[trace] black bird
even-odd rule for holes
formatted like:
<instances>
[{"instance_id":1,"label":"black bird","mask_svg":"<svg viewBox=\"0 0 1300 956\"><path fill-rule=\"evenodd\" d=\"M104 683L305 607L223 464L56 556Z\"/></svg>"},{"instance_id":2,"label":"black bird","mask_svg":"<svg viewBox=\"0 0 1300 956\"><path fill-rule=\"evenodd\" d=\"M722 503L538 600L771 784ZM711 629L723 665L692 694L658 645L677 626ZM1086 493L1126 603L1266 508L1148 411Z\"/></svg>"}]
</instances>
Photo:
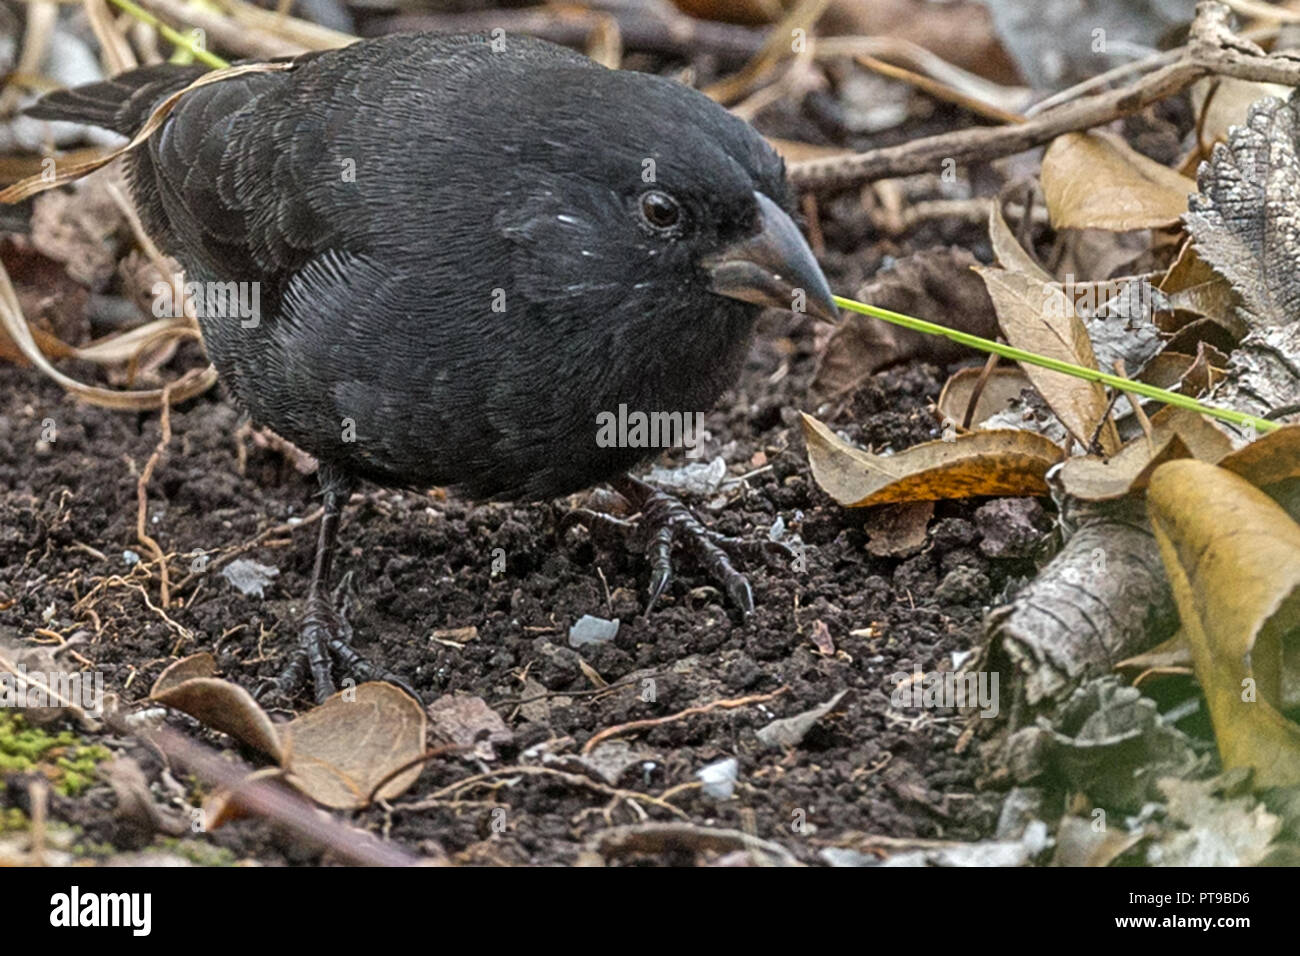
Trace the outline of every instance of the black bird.
<instances>
[{"instance_id":1,"label":"black bird","mask_svg":"<svg viewBox=\"0 0 1300 956\"><path fill-rule=\"evenodd\" d=\"M745 612L753 608L748 583L729 563L724 549L740 543L703 528L678 501L626 475L648 453L646 448L600 447L596 423L601 411L704 412L736 377L762 306L796 309L833 321L837 314L828 285L787 211L792 202L782 162L757 132L703 95L664 77L607 69L565 48L527 37L393 35L291 60L287 69L236 76L189 91L145 145L130 153L127 176L146 231L210 293L198 309L205 346L221 377L251 417L319 457L325 508L299 647L275 686L288 693L310 673L318 699L334 692L330 655L361 679L385 675L351 650L327 594L340 512L357 478L392 486L453 486L473 498L546 499L610 480L641 509L654 568L651 604L668 582L673 539L692 547ZM161 101L203 75L201 68L162 65L47 96L28 111L34 117L94 124L131 136ZM259 306L255 314L236 314L231 283Z\"/></svg>"}]
</instances>

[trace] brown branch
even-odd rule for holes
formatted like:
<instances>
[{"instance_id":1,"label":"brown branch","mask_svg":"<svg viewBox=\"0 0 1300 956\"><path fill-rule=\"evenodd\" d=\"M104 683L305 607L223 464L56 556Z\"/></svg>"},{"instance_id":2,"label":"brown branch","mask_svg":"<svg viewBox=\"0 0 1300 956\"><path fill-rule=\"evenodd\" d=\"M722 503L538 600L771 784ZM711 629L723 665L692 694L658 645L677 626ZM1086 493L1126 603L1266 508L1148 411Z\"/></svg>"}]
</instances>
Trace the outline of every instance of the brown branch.
<instances>
[{"instance_id":1,"label":"brown branch","mask_svg":"<svg viewBox=\"0 0 1300 956\"><path fill-rule=\"evenodd\" d=\"M855 186L862 182L937 170L946 159L966 164L1007 156L1040 146L1063 134L1096 127L1140 111L1157 102L1180 93L1202 77L1218 75L1300 87L1300 59L1286 54L1266 54L1257 46L1232 34L1228 26L1228 9L1216 0L1201 0L1192 29L1192 38L1182 58L1137 80L1129 86L1052 108L1017 125L966 129L848 156L816 159L790 165L789 178L798 187L809 190L831 190Z\"/></svg>"},{"instance_id":2,"label":"brown branch","mask_svg":"<svg viewBox=\"0 0 1300 956\"><path fill-rule=\"evenodd\" d=\"M231 760L167 727L148 729L132 725L121 712L107 715L106 720L117 733L142 740L155 747L173 763L178 764L208 784L230 791L240 807L278 825L306 845L322 847L345 863L364 866L408 866L420 862L396 845L382 842L370 834L348 825L333 815L324 812L277 781L249 778L251 770L240 761Z\"/></svg>"}]
</instances>

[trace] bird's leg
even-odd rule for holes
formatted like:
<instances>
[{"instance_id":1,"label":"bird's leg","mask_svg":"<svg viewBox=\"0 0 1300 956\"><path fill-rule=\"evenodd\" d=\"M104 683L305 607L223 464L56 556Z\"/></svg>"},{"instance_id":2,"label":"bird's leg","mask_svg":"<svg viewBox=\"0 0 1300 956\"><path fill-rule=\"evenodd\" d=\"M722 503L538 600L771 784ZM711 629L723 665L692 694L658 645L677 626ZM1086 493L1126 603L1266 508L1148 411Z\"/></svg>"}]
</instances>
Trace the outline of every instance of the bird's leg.
<instances>
[{"instance_id":1,"label":"bird's leg","mask_svg":"<svg viewBox=\"0 0 1300 956\"><path fill-rule=\"evenodd\" d=\"M293 652L288 663L268 688L285 697L291 696L310 676L316 701L320 703L337 691L331 670L333 660L337 660L343 672L361 681L378 679L394 683L418 699L417 695L404 680L370 664L351 647L352 630L347 621L348 593L351 575L347 575L332 598L328 591L337 544L338 530L343 508L350 495L353 485L351 481L322 465L320 475L324 500L324 508L306 605L299 632L299 645Z\"/></svg>"},{"instance_id":2,"label":"bird's leg","mask_svg":"<svg viewBox=\"0 0 1300 956\"><path fill-rule=\"evenodd\" d=\"M717 580L734 603L747 615L754 610L752 591L748 579L732 565L731 555L768 560L794 557L786 546L774 541L753 541L725 536L706 528L679 499L631 476L625 476L614 483L614 488L640 512L639 520L634 522L592 512L579 512L576 520L615 527L624 531L636 528L643 537L652 572L646 613L649 613L672 579L672 547L675 541L691 552L710 576Z\"/></svg>"}]
</instances>

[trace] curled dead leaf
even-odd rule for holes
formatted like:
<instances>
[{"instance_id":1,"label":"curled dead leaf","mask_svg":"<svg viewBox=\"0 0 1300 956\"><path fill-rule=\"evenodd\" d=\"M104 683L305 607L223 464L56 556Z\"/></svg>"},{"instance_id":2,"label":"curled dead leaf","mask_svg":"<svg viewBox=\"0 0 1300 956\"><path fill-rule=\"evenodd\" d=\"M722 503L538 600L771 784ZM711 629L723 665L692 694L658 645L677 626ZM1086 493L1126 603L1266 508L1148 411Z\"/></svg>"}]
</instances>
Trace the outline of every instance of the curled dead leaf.
<instances>
[{"instance_id":1,"label":"curled dead leaf","mask_svg":"<svg viewBox=\"0 0 1300 956\"><path fill-rule=\"evenodd\" d=\"M992 204L989 223L989 236L997 262L1005 270L1022 273L1044 282L1055 282L1054 277L1039 264L1036 258L1027 251L1012 232L1003 215L1001 198Z\"/></svg>"},{"instance_id":2,"label":"curled dead leaf","mask_svg":"<svg viewBox=\"0 0 1300 956\"><path fill-rule=\"evenodd\" d=\"M200 652L173 662L157 678L150 692L152 698L157 699L158 695L191 679L214 677L218 669L214 658L209 652Z\"/></svg>"},{"instance_id":3,"label":"curled dead leaf","mask_svg":"<svg viewBox=\"0 0 1300 956\"><path fill-rule=\"evenodd\" d=\"M1222 467L1242 477L1257 487L1265 487L1289 479L1300 477L1300 424L1285 425L1226 455L1218 463Z\"/></svg>"},{"instance_id":4,"label":"curled dead leaf","mask_svg":"<svg viewBox=\"0 0 1300 956\"><path fill-rule=\"evenodd\" d=\"M1224 767L1253 767L1257 786L1290 786L1300 783L1300 727L1281 714L1283 661L1300 632L1300 528L1272 499L1227 469L1192 460L1168 462L1155 471L1148 492L1149 513L1178 608L1196 674L1205 694Z\"/></svg>"},{"instance_id":5,"label":"curled dead leaf","mask_svg":"<svg viewBox=\"0 0 1300 956\"><path fill-rule=\"evenodd\" d=\"M397 769L418 760L425 753L427 723L423 707L408 694L387 682L369 682L339 693L280 728L287 780L308 796L327 807L352 810L367 805L373 789ZM403 793L419 776L424 766L417 762L392 778L378 792L377 796L387 799Z\"/></svg>"},{"instance_id":6,"label":"curled dead leaf","mask_svg":"<svg viewBox=\"0 0 1300 956\"><path fill-rule=\"evenodd\" d=\"M982 368L963 368L954 373L945 384L936 405L940 422L949 422L962 427L973 427L993 416L1007 410L1011 403L1019 399L1024 390L1033 388L1031 381L1019 367L995 367L986 377ZM980 391L968 424L965 420L977 387Z\"/></svg>"},{"instance_id":7,"label":"curled dead leaf","mask_svg":"<svg viewBox=\"0 0 1300 956\"><path fill-rule=\"evenodd\" d=\"M1231 440L1197 412L1175 407L1166 407L1152 418L1152 438L1142 435L1133 439L1109 459L1092 456L1073 457L1064 463L1059 476L1063 489L1072 497L1091 501L1112 500L1145 488L1156 468L1168 460L1193 457L1213 463L1224 457L1232 448Z\"/></svg>"},{"instance_id":8,"label":"curled dead leaf","mask_svg":"<svg viewBox=\"0 0 1300 956\"><path fill-rule=\"evenodd\" d=\"M1002 430L980 431L958 436L952 441L927 442L891 455L876 455L854 448L839 438L823 423L805 413L802 418L811 469L817 484L844 508L890 503L949 499L979 496L1025 496L1046 494L1045 474L1062 456L1061 449L1045 437L1028 431Z\"/></svg>"},{"instance_id":9,"label":"curled dead leaf","mask_svg":"<svg viewBox=\"0 0 1300 956\"><path fill-rule=\"evenodd\" d=\"M1012 346L1089 368L1097 368L1096 358L1086 328L1076 313L1073 301L1057 286L1026 274L976 266L976 271L984 281L997 311L999 323L1007 340ZM1102 384L1022 363L1025 373L1051 409L1074 438L1087 448L1096 436L1104 451L1112 453L1119 448L1120 442L1113 422L1107 419L1109 403Z\"/></svg>"},{"instance_id":10,"label":"curled dead leaf","mask_svg":"<svg viewBox=\"0 0 1300 956\"><path fill-rule=\"evenodd\" d=\"M232 682L213 677L190 677L178 682L169 681L162 689L150 694L153 700L188 714L208 727L227 734L280 762L282 755L280 738L268 715L247 691Z\"/></svg>"}]
</instances>

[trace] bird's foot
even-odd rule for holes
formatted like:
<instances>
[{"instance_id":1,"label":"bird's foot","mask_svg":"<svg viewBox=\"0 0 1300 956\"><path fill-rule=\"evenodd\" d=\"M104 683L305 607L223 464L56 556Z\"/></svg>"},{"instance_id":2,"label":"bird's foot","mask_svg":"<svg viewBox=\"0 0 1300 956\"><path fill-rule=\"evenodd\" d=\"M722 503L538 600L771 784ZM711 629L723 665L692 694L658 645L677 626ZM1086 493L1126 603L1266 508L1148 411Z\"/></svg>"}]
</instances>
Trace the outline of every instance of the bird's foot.
<instances>
[{"instance_id":1,"label":"bird's foot","mask_svg":"<svg viewBox=\"0 0 1300 956\"><path fill-rule=\"evenodd\" d=\"M723 590L746 616L755 609L749 579L732 564L733 557L774 563L795 558L794 552L782 543L769 540L751 540L724 535L705 527L678 498L631 477L618 482L617 489L639 512L639 519L628 520L588 509L576 509L568 519L591 528L601 526L636 535L642 539L644 550L651 564L651 580L646 611L648 615L673 578L672 551L675 542L691 553L707 573L722 586Z\"/></svg>"},{"instance_id":2,"label":"bird's foot","mask_svg":"<svg viewBox=\"0 0 1300 956\"><path fill-rule=\"evenodd\" d=\"M334 663L345 678L357 683L376 680L392 683L419 701L420 697L406 680L369 662L352 647L353 632L347 616L352 603L351 573L346 574L336 589L332 600L317 591L309 596L299 632L299 644L293 651L288 662L277 676L263 684L257 695L260 700L275 698L291 699L310 678L316 702L321 703L338 690L333 675Z\"/></svg>"}]
</instances>

